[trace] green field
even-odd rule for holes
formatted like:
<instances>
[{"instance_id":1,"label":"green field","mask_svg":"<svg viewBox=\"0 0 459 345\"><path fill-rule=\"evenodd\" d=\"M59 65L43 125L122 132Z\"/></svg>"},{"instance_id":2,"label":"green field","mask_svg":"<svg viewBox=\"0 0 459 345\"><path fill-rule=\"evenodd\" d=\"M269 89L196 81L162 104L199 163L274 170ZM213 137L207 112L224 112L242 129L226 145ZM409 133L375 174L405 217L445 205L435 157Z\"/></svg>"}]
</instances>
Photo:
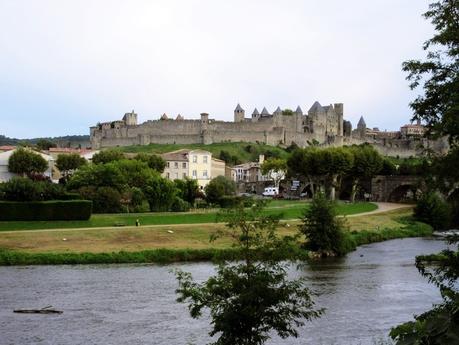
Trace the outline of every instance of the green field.
<instances>
[{"instance_id":1,"label":"green field","mask_svg":"<svg viewBox=\"0 0 459 345\"><path fill-rule=\"evenodd\" d=\"M87 221L20 221L0 222L0 231L48 229L99 227L133 226L138 218L141 225L158 225L181 224L213 223L217 221L217 214L218 210L174 213L169 212L165 213L118 214L95 214ZM301 217L309 203L301 201L287 201L275 200L264 211L266 215L270 215L281 214L281 219L297 219ZM340 203L338 206L338 213L342 215L348 215L372 211L378 208L376 205L371 203L356 203L352 204Z\"/></svg>"},{"instance_id":2,"label":"green field","mask_svg":"<svg viewBox=\"0 0 459 345\"><path fill-rule=\"evenodd\" d=\"M225 143L218 143L203 145L205 144L188 144L184 145L180 144L160 144L138 145L129 146L117 148L119 150L129 153L154 153L159 154L181 149L200 149L208 151L212 153L213 157L218 158L222 150L229 152L232 156L236 156L243 162L254 161L258 161L259 155L262 154L266 154L270 152L282 158L287 158L288 154L284 149L277 147L264 144L241 142L227 142ZM250 146L250 151L247 147Z\"/></svg>"}]
</instances>

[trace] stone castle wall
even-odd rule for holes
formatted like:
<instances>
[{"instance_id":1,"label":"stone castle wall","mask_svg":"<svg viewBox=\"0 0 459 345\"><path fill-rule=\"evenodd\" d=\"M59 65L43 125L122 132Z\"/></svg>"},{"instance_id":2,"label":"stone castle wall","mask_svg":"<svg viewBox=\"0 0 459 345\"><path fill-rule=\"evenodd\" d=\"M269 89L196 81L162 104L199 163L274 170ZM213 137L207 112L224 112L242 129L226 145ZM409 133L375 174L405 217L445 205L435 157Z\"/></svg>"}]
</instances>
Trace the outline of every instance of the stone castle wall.
<instances>
[{"instance_id":1,"label":"stone castle wall","mask_svg":"<svg viewBox=\"0 0 459 345\"><path fill-rule=\"evenodd\" d=\"M323 107L316 101L307 114L303 114L299 106L294 113L284 114L279 108L271 115L264 108L261 114L254 110L251 118L245 118L245 111L239 106L235 109L234 122L217 121L209 118L207 113L201 114L201 119L193 120L186 120L179 116L175 119L169 119L165 114L158 120L150 120L137 125L137 116L134 112L125 114L122 120L99 124L90 128L91 145L95 149L110 147L134 145L147 145L151 143L164 144L208 144L220 142L257 142L272 145L283 145L287 146L294 143L301 147L308 146L313 140L321 146L337 146L370 143L383 155L406 157L422 154L425 148L431 148L435 150L444 150L444 144L436 142L428 142L424 139L418 139L386 138L384 132L376 135L367 135L363 118L359 122L357 129L353 131L350 122L343 120L343 104L336 104Z\"/></svg>"}]
</instances>

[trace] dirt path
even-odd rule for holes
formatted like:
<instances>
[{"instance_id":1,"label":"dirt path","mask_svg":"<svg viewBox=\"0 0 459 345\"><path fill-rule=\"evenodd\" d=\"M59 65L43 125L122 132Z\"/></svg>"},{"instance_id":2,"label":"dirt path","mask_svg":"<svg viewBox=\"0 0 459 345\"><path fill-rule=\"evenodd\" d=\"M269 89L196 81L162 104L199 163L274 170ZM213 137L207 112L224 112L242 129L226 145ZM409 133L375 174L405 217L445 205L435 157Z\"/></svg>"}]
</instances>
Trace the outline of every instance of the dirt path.
<instances>
[{"instance_id":1,"label":"dirt path","mask_svg":"<svg viewBox=\"0 0 459 345\"><path fill-rule=\"evenodd\" d=\"M100 230L107 230L120 229L126 230L150 228L173 228L187 226L207 226L215 223L194 223L190 224L167 224L149 225L145 225L138 227L134 226L112 227L114 226L104 227L96 227L74 228L65 228L47 229L25 230L0 231L0 237L2 233L3 234L22 233L55 232L85 231ZM409 208L413 207L410 205L393 203L379 202L374 203L379 207L375 210L351 215L346 215L346 217L356 217L369 215L386 212L398 209ZM286 219L286 221L292 221L292 219Z\"/></svg>"}]
</instances>

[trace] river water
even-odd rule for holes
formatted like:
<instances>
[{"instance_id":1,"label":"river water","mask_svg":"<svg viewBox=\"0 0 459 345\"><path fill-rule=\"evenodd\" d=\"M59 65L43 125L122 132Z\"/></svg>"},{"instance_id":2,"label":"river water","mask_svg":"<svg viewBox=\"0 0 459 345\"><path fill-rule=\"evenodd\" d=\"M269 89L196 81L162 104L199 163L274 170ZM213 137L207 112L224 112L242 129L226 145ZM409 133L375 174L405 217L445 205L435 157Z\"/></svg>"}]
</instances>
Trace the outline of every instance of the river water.
<instances>
[{"instance_id":1,"label":"river water","mask_svg":"<svg viewBox=\"0 0 459 345\"><path fill-rule=\"evenodd\" d=\"M196 280L204 280L214 272L212 264L207 263L168 265L101 265L0 267L0 345L17 344L155 344L161 345L190 344L204 344L208 342L209 318L195 320L189 316L186 305L175 303L177 282L170 269L179 268L191 272ZM363 246L343 259L332 259L304 267L297 271L292 269L292 276L307 276L311 290L318 294L315 299L317 306L326 308L326 313L321 318L308 323L300 329L300 337L283 340L275 336L267 343L272 345L289 344L379 344L387 339L388 331L395 325L412 319L413 314L419 314L441 300L437 289L420 276L414 266L415 255L438 252L447 246L443 241L417 238L390 241ZM13 309L41 308L48 305L64 311L61 315L14 314Z\"/></svg>"}]
</instances>

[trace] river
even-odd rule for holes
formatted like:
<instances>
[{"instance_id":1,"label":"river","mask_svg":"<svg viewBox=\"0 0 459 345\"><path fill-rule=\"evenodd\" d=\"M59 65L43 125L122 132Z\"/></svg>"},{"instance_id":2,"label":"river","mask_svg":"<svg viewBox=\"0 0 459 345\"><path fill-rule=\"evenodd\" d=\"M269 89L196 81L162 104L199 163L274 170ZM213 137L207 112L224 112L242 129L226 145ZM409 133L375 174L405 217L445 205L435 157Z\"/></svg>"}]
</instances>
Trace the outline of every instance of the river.
<instances>
[{"instance_id":1,"label":"river","mask_svg":"<svg viewBox=\"0 0 459 345\"><path fill-rule=\"evenodd\" d=\"M189 316L186 305L175 303L176 280L170 269L179 268L191 272L196 280L203 280L213 273L213 266L208 263L167 265L96 265L54 266L0 267L0 344L117 344L200 345L208 342L209 319L205 318L196 320ZM414 266L414 256L421 254L434 253L446 247L446 243L438 240L417 238L390 241L362 246L342 259L330 259L314 265L307 265L298 271L292 270L291 274L308 277L309 287L318 295L314 298L317 306L326 308L326 314L301 328L300 337L283 340L275 336L269 341L269 345L292 344L363 344L379 344L382 340L386 341L389 330L395 325L412 319L413 314L419 314L441 300L438 290L421 277ZM14 314L13 309L41 308L48 305L64 311L61 315Z\"/></svg>"}]
</instances>

